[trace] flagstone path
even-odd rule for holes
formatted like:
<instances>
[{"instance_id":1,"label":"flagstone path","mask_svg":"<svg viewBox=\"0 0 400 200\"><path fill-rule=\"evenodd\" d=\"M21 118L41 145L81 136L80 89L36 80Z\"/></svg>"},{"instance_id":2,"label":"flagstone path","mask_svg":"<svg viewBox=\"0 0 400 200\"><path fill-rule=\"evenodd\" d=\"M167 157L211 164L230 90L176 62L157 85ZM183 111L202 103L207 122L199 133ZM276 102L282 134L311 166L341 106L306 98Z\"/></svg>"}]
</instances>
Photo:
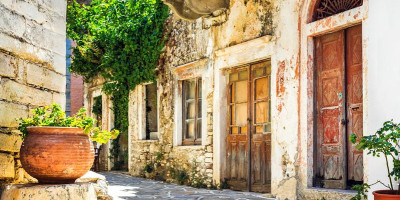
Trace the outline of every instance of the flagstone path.
<instances>
[{"instance_id":1,"label":"flagstone path","mask_svg":"<svg viewBox=\"0 0 400 200\"><path fill-rule=\"evenodd\" d=\"M235 200L272 200L274 199L263 197L259 193L240 192L229 190L214 190L200 189L157 181L134 177L122 173L110 172L106 173L99 173L105 176L109 184L108 191L109 195L112 196L114 200L146 199L180 199L187 200L191 199L196 200L212 200L216 199Z\"/></svg>"}]
</instances>

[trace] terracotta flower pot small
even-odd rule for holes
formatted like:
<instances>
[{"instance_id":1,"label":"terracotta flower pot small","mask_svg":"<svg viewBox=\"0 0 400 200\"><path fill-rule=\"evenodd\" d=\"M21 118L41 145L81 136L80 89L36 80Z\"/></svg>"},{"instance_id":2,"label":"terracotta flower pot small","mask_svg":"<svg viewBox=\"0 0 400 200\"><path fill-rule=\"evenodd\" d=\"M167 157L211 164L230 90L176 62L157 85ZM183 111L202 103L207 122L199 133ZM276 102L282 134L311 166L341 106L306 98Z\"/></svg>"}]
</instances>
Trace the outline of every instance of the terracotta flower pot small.
<instances>
[{"instance_id":1,"label":"terracotta flower pot small","mask_svg":"<svg viewBox=\"0 0 400 200\"><path fill-rule=\"evenodd\" d=\"M397 195L397 190L378 190L373 192L374 198L374 200L400 200L400 195Z\"/></svg>"},{"instance_id":2,"label":"terracotta flower pot small","mask_svg":"<svg viewBox=\"0 0 400 200\"><path fill-rule=\"evenodd\" d=\"M27 127L28 134L23 142L20 152L20 157L21 163L26 172L37 179L38 179L39 183L72 183L91 169L94 159L94 151L93 146L87 135L84 134L82 129L78 128L54 127Z\"/></svg>"}]
</instances>

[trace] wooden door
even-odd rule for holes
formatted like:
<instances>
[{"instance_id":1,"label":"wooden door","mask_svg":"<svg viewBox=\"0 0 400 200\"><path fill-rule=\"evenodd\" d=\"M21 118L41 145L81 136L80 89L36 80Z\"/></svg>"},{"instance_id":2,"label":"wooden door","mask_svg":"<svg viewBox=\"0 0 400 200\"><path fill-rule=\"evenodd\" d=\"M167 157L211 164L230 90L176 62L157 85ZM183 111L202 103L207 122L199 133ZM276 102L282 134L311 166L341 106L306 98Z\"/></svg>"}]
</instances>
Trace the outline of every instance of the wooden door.
<instances>
[{"instance_id":1,"label":"wooden door","mask_svg":"<svg viewBox=\"0 0 400 200\"><path fill-rule=\"evenodd\" d=\"M351 185L363 182L363 164L362 151L357 150L354 145L349 143L349 137L351 133L355 133L359 136L363 136L363 107L362 102L363 96L362 73L362 27L359 25L348 29L315 38L316 56L316 121L317 119L316 144L316 185L327 188L346 189Z\"/></svg>"},{"instance_id":2,"label":"wooden door","mask_svg":"<svg viewBox=\"0 0 400 200\"><path fill-rule=\"evenodd\" d=\"M316 110L317 114L317 163L316 174L318 178L317 184L327 188L336 188L345 189L346 185L346 175L345 144L345 124L343 123L345 119L345 109L344 105L345 101L344 74L345 70L344 53L344 31L341 31L315 38L316 54L316 88L317 106Z\"/></svg>"},{"instance_id":3,"label":"wooden door","mask_svg":"<svg viewBox=\"0 0 400 200\"><path fill-rule=\"evenodd\" d=\"M250 121L249 102L250 98L249 93L250 93L249 84L249 67L233 70L232 70L229 77L228 101L229 109L228 118L229 130L227 140L227 171L228 183L231 187L231 189L238 190L245 190L248 188L249 166L249 158L250 160L249 151Z\"/></svg>"},{"instance_id":4,"label":"wooden door","mask_svg":"<svg viewBox=\"0 0 400 200\"><path fill-rule=\"evenodd\" d=\"M360 25L350 28L346 31L346 39L347 43L346 52L347 58L346 62L347 86L348 95L347 96L347 114L349 122L348 121L347 130L348 136L354 133L359 137L362 137L363 133L363 101L362 56L362 27L363 26ZM348 148L348 179L350 182L357 183L362 182L363 178L363 151L356 149L354 144L349 143Z\"/></svg>"},{"instance_id":5,"label":"wooden door","mask_svg":"<svg viewBox=\"0 0 400 200\"><path fill-rule=\"evenodd\" d=\"M251 104L252 115L251 132L251 184L251 191L265 193L270 192L271 176L271 119L270 82L270 62L262 62L252 66L251 89L252 87Z\"/></svg>"},{"instance_id":6,"label":"wooden door","mask_svg":"<svg viewBox=\"0 0 400 200\"><path fill-rule=\"evenodd\" d=\"M229 76L228 95L228 99L229 111L228 116L229 122L227 144L227 174L228 182L232 189L237 190L250 190L258 192L270 192L271 172L270 166L271 156L270 150L271 148L271 128L270 105L270 61L258 63L231 71Z\"/></svg>"}]
</instances>

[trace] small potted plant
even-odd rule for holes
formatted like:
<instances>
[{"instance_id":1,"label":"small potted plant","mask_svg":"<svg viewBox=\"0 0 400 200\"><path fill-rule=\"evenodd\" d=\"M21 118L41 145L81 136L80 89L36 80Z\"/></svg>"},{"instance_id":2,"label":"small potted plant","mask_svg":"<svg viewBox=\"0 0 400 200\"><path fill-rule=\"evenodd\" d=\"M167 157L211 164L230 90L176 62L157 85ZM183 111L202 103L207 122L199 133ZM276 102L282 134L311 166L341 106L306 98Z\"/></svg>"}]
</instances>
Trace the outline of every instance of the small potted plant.
<instances>
[{"instance_id":1,"label":"small potted plant","mask_svg":"<svg viewBox=\"0 0 400 200\"><path fill-rule=\"evenodd\" d=\"M106 143L109 139L114 139L119 135L119 130L108 131L102 130L98 127L95 128L96 120L85 115L86 111L83 107L78 113L72 117L67 117L60 106L54 103L49 107L43 107L37 108L32 111L33 117L25 119L16 119L20 122L18 128L22 133L23 142L20 151L20 157L21 163L26 172L37 179L41 183L72 183L91 169L94 159L94 150L91 140L100 143Z\"/></svg>"},{"instance_id":2,"label":"small potted plant","mask_svg":"<svg viewBox=\"0 0 400 200\"><path fill-rule=\"evenodd\" d=\"M368 184L356 185L352 188L358 191L358 194L350 200L361 200L362 198L367 199L367 193L371 186L376 184L380 184L387 188L387 190L380 190L372 192L375 200L396 200L400 199L400 190L394 190L394 184L399 181L400 179L400 162L399 158L400 138L400 124L395 123L392 121L386 121L383 125L374 135L366 136L359 138L354 134L351 135L350 140L353 144L357 144L357 149L367 150L367 154L371 154L375 157L384 157L386 162L386 166L388 175L389 184L386 184L379 180L373 184L369 185ZM392 160L393 164L393 168L390 168L389 160ZM397 181L395 183L391 180Z\"/></svg>"}]
</instances>

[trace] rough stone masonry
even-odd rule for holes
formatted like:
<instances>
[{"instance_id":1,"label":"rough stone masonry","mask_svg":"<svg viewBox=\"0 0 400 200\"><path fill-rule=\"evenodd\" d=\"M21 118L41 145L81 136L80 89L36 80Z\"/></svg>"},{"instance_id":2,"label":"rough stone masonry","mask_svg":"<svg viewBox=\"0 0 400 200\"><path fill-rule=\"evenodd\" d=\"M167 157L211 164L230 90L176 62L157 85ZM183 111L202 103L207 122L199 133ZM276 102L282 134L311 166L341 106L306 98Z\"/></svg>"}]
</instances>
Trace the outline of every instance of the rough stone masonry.
<instances>
[{"instance_id":1,"label":"rough stone masonry","mask_svg":"<svg viewBox=\"0 0 400 200\"><path fill-rule=\"evenodd\" d=\"M16 118L24 118L30 116L30 110L36 107L48 105L55 103L65 106L65 81L66 65L65 61L66 49L65 45L66 33L66 0L2 0L0 3L0 11L1 15L0 20L0 183L18 183L27 182L28 175L24 171L21 166L18 153L22 142L16 128L18 124Z\"/></svg>"}]
</instances>

